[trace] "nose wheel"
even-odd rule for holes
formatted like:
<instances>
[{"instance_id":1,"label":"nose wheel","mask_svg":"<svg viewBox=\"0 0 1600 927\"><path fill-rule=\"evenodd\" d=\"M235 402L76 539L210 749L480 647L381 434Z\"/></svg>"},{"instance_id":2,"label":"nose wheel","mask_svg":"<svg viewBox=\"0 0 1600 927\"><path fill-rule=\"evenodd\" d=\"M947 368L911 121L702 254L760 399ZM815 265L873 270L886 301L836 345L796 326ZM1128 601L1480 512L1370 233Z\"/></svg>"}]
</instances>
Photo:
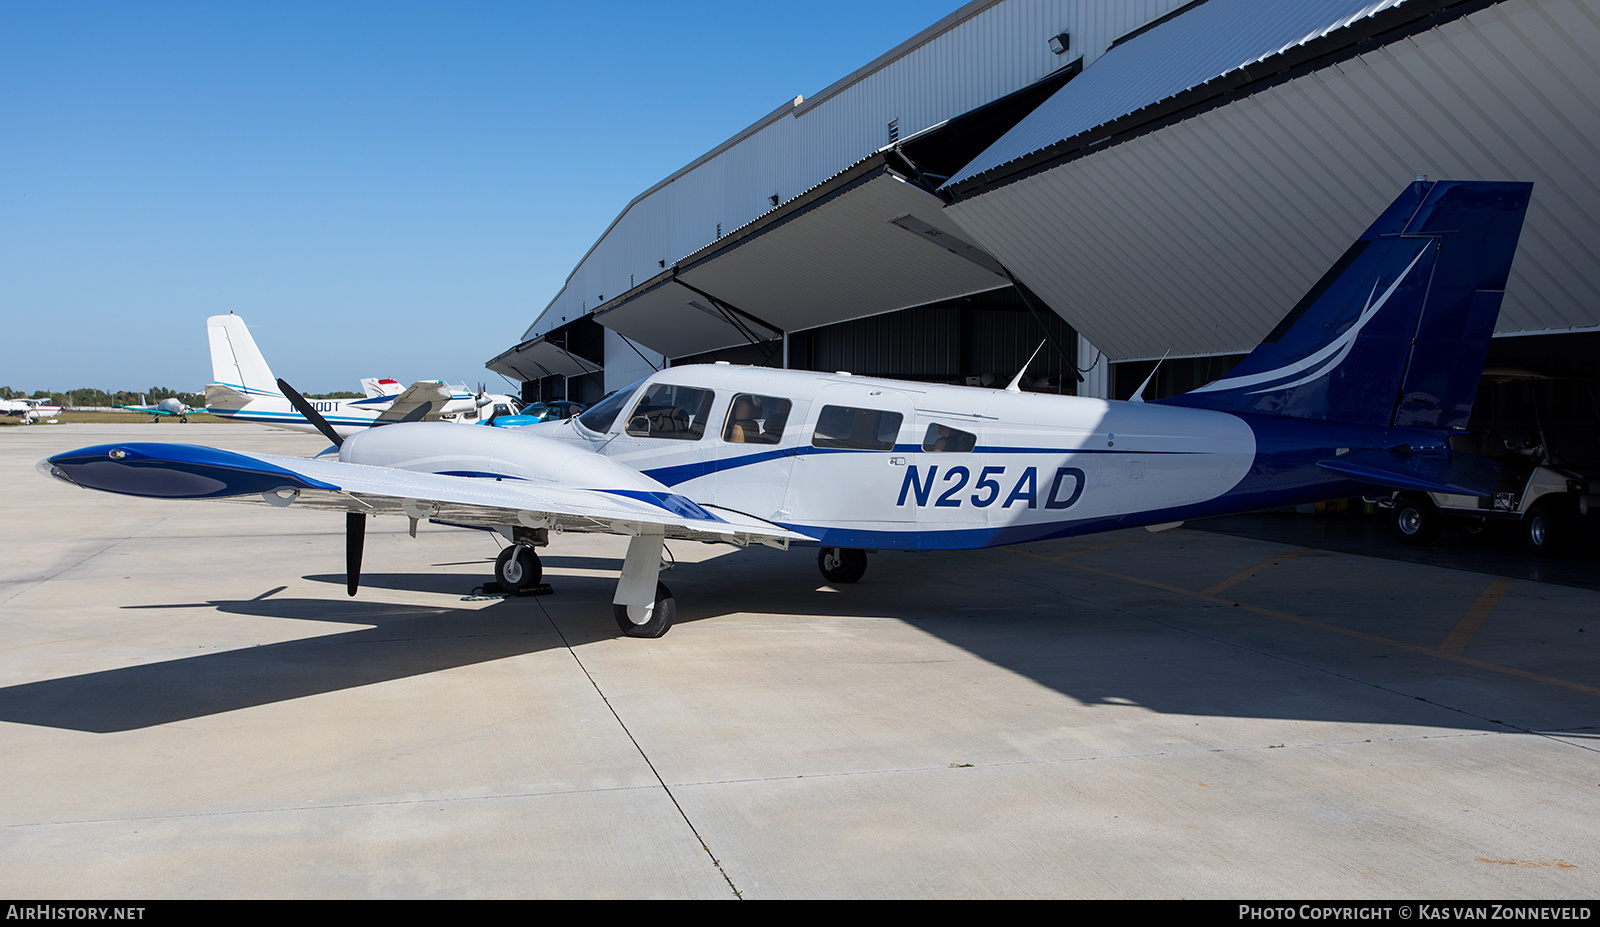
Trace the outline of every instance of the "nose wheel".
<instances>
[{"instance_id":1,"label":"nose wheel","mask_svg":"<svg viewBox=\"0 0 1600 927\"><path fill-rule=\"evenodd\" d=\"M531 547L519 544L514 544L503 549L497 558L495 568L495 578L502 588L513 593L524 593L539 585L542 579L542 563L536 551Z\"/></svg>"}]
</instances>

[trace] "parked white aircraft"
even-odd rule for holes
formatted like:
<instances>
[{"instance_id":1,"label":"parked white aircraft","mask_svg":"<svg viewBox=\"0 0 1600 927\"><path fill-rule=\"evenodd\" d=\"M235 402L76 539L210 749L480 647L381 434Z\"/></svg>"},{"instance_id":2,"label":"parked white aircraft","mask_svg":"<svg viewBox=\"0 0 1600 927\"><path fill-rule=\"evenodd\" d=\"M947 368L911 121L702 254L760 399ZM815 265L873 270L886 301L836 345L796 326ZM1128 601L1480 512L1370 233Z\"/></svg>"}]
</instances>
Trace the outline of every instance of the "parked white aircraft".
<instances>
[{"instance_id":1,"label":"parked white aircraft","mask_svg":"<svg viewBox=\"0 0 1600 927\"><path fill-rule=\"evenodd\" d=\"M284 394L241 317L232 314L209 317L207 323L214 382L206 387L207 411L225 418L311 432L319 430ZM376 425L405 421L476 420L478 409L495 401L512 402L509 397L473 394L460 387L449 387L442 381L419 381L404 390L392 379L365 378L361 382L366 395L359 399L311 399L311 407L343 437Z\"/></svg>"},{"instance_id":2,"label":"parked white aircraft","mask_svg":"<svg viewBox=\"0 0 1600 927\"><path fill-rule=\"evenodd\" d=\"M537 549L562 531L615 533L631 537L613 600L617 624L629 636L659 637L671 624L676 602L658 578L664 539L820 546L819 567L831 583L855 582L866 570L866 550L980 548L1139 526L1159 530L1190 518L1367 494L1376 487L1490 495L1495 465L1451 448L1449 439L1465 427L1531 191L1529 183L1419 182L1409 186L1255 351L1224 378L1189 393L1154 402L1120 402L827 374L719 365L668 368L612 395L574 420L504 429L412 424L367 430L341 441L335 424L321 423L339 448L339 459L302 459L171 444L110 444L61 454L40 463L41 471L81 486L119 493L178 498L225 498L346 511L348 592L356 592L366 515L393 514L496 530L512 542L496 562L497 581L507 590L529 590L542 578Z\"/></svg>"},{"instance_id":3,"label":"parked white aircraft","mask_svg":"<svg viewBox=\"0 0 1600 927\"><path fill-rule=\"evenodd\" d=\"M11 400L4 400L3 414L20 417L23 424L33 424L43 421L53 421L62 410L60 406L47 399L18 398Z\"/></svg>"}]
</instances>

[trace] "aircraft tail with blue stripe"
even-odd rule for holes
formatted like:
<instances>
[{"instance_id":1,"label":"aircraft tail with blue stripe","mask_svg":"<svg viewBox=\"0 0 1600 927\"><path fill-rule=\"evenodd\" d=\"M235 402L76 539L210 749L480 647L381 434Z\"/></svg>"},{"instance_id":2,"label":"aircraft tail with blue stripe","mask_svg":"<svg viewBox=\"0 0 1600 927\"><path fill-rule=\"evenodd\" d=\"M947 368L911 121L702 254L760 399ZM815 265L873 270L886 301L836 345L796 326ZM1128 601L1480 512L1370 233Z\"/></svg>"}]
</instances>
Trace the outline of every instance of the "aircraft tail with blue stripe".
<instances>
[{"instance_id":1,"label":"aircraft tail with blue stripe","mask_svg":"<svg viewBox=\"0 0 1600 927\"><path fill-rule=\"evenodd\" d=\"M1344 424L1449 431L1466 427L1531 193L1530 182L1417 181L1407 187L1251 354L1224 377L1189 393L1160 401L1165 404Z\"/></svg>"},{"instance_id":2,"label":"aircraft tail with blue stripe","mask_svg":"<svg viewBox=\"0 0 1600 927\"><path fill-rule=\"evenodd\" d=\"M213 369L213 384L247 397L282 397L274 376L241 317L231 314L207 318L207 330Z\"/></svg>"}]
</instances>

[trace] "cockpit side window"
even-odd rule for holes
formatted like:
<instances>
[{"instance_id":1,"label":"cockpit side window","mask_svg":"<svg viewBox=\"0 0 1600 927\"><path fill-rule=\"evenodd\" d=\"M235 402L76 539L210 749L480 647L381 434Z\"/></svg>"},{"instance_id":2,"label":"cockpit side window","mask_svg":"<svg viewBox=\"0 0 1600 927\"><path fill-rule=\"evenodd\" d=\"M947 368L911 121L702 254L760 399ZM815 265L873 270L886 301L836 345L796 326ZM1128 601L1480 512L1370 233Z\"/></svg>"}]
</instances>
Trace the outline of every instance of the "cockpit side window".
<instances>
[{"instance_id":1,"label":"cockpit side window","mask_svg":"<svg viewBox=\"0 0 1600 927\"><path fill-rule=\"evenodd\" d=\"M714 398L713 391L699 388L658 383L651 386L629 416L626 432L631 436L680 440L700 440L704 435L707 417Z\"/></svg>"},{"instance_id":2,"label":"cockpit side window","mask_svg":"<svg viewBox=\"0 0 1600 927\"><path fill-rule=\"evenodd\" d=\"M737 394L732 400L723 434L724 440L731 443L762 444L776 444L780 441L791 410L791 401L785 398L743 394Z\"/></svg>"},{"instance_id":3,"label":"cockpit side window","mask_svg":"<svg viewBox=\"0 0 1600 927\"><path fill-rule=\"evenodd\" d=\"M972 452L976 443L976 435L946 425L934 423L929 425L922 444L922 450L929 452L948 452L957 453Z\"/></svg>"},{"instance_id":4,"label":"cockpit side window","mask_svg":"<svg viewBox=\"0 0 1600 927\"><path fill-rule=\"evenodd\" d=\"M903 417L900 413L879 410L834 406L823 406L812 440L812 445L819 448L875 450L893 450Z\"/></svg>"}]
</instances>

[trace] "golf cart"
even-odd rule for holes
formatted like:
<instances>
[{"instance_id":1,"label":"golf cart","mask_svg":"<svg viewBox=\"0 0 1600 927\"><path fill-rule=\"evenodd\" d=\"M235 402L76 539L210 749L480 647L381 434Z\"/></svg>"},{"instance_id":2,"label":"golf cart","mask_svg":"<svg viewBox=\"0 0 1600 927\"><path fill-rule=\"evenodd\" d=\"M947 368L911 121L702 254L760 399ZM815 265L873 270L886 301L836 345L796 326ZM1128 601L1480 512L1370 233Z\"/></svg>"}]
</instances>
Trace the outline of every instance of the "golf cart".
<instances>
[{"instance_id":1,"label":"golf cart","mask_svg":"<svg viewBox=\"0 0 1600 927\"><path fill-rule=\"evenodd\" d=\"M1537 555L1555 554L1578 528L1600 521L1594 513L1600 506L1600 410L1592 380L1545 376L1527 371L1485 370L1467 431L1451 438L1452 449L1486 458L1501 465L1492 497L1404 491L1378 501L1390 509L1393 534L1404 543L1420 545L1433 542L1448 519L1471 538L1488 534L1497 524L1514 525L1525 547Z\"/></svg>"}]
</instances>

